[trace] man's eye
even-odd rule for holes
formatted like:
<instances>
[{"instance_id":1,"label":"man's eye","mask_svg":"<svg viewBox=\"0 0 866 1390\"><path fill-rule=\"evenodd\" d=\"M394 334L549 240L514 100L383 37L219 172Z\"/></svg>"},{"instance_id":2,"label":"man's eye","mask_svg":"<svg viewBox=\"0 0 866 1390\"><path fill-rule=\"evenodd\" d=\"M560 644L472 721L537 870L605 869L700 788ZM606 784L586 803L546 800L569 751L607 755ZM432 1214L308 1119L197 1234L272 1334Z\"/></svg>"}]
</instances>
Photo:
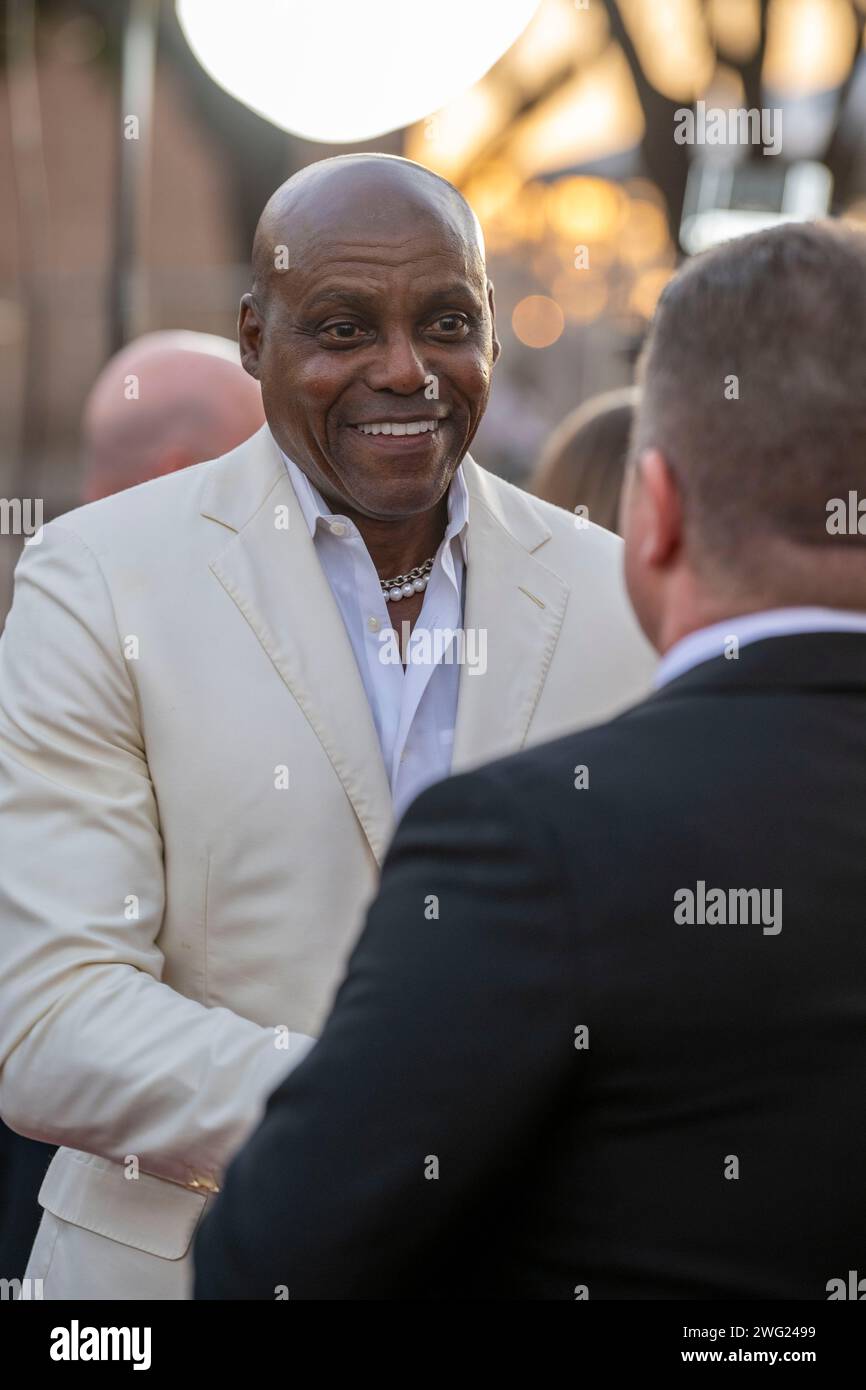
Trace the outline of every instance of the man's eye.
<instances>
[{"instance_id":1,"label":"man's eye","mask_svg":"<svg viewBox=\"0 0 866 1390\"><path fill-rule=\"evenodd\" d=\"M345 322L338 322L327 325L323 328L322 332L341 341L352 341L354 335L363 333L357 324Z\"/></svg>"},{"instance_id":2,"label":"man's eye","mask_svg":"<svg viewBox=\"0 0 866 1390\"><path fill-rule=\"evenodd\" d=\"M465 330L468 330L468 323L465 317L461 314L454 313L443 316L436 320L432 326L434 330L449 336L462 336Z\"/></svg>"}]
</instances>

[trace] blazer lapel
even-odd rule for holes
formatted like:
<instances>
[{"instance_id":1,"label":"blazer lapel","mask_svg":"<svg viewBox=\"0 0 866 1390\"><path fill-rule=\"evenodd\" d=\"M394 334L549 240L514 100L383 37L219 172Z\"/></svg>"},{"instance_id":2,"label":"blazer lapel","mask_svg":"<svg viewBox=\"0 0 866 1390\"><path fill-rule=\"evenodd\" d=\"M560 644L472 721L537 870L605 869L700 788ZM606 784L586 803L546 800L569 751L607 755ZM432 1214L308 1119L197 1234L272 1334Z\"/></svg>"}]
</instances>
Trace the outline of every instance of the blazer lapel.
<instances>
[{"instance_id":1,"label":"blazer lapel","mask_svg":"<svg viewBox=\"0 0 866 1390\"><path fill-rule=\"evenodd\" d=\"M486 635L486 669L483 674L466 664L461 667L452 769L455 773L493 758L518 751L523 745L559 635L570 587L533 555L552 535L532 504L518 492L504 488L467 455L463 467L470 495L467 558L467 583L464 627Z\"/></svg>"},{"instance_id":2,"label":"blazer lapel","mask_svg":"<svg viewBox=\"0 0 866 1390\"><path fill-rule=\"evenodd\" d=\"M392 798L372 714L342 617L320 564L282 458L266 426L246 444L212 465L201 513L235 533L209 566L245 618L315 733L339 777L378 862L383 859L393 828Z\"/></svg>"}]
</instances>

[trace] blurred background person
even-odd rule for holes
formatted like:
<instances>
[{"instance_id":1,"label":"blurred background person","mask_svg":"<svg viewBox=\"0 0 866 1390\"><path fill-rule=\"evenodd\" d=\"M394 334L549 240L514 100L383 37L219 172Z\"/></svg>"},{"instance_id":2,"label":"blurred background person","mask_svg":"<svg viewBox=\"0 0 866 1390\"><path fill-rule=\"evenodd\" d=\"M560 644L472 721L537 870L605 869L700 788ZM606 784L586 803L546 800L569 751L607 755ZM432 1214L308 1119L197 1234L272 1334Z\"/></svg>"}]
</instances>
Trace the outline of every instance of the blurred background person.
<instances>
[{"instance_id":1,"label":"blurred background person","mask_svg":"<svg viewBox=\"0 0 866 1390\"><path fill-rule=\"evenodd\" d=\"M113 356L100 374L87 399L83 420L85 467L82 492L85 503L226 453L253 435L265 421L259 385L241 368L237 344L215 335L181 331L163 331L144 335Z\"/></svg>"},{"instance_id":2,"label":"blurred background person","mask_svg":"<svg viewBox=\"0 0 866 1390\"><path fill-rule=\"evenodd\" d=\"M618 534L618 514L631 428L638 395L636 387L627 387L598 395L572 411L553 433L545 446L528 489L536 495L569 511L583 506L592 522Z\"/></svg>"}]
</instances>

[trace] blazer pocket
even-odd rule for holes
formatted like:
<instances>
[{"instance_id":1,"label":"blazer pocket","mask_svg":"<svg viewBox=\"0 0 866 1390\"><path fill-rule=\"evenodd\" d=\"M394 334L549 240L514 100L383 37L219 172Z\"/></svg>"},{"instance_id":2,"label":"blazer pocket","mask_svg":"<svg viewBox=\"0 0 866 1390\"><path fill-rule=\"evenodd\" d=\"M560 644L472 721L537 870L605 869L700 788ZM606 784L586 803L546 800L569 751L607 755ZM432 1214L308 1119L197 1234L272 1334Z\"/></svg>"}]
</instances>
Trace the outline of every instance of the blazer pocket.
<instances>
[{"instance_id":1,"label":"blazer pocket","mask_svg":"<svg viewBox=\"0 0 866 1390\"><path fill-rule=\"evenodd\" d=\"M179 1260L187 1253L207 1199L207 1194L196 1192L150 1174L142 1173L135 1179L127 1179L120 1165L100 1157L61 1147L51 1161L38 1197L41 1206L57 1218L123 1244L168 1260Z\"/></svg>"}]
</instances>

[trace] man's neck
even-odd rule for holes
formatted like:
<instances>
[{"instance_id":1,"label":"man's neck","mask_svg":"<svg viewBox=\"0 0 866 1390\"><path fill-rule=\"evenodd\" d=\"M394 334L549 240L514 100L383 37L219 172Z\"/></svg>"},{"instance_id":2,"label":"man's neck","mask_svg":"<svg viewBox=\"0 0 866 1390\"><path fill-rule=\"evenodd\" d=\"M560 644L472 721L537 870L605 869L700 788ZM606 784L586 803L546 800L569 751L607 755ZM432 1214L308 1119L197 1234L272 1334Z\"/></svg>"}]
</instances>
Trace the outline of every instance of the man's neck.
<instances>
[{"instance_id":1,"label":"man's neck","mask_svg":"<svg viewBox=\"0 0 866 1390\"><path fill-rule=\"evenodd\" d=\"M702 630L732 619L778 607L777 603L757 599L733 598L726 600L710 599L694 602L687 607L667 612L662 615L658 633L652 642L661 656L685 638Z\"/></svg>"},{"instance_id":2,"label":"man's neck","mask_svg":"<svg viewBox=\"0 0 866 1390\"><path fill-rule=\"evenodd\" d=\"M343 507L344 513L356 526L370 554L380 579L391 579L422 564L436 553L446 530L448 515L447 493L435 507L429 511L398 520L384 520L363 515Z\"/></svg>"},{"instance_id":3,"label":"man's neck","mask_svg":"<svg viewBox=\"0 0 866 1390\"><path fill-rule=\"evenodd\" d=\"M822 625L837 616L842 627L849 618L853 627L859 627L866 615L866 609L841 603L790 602L768 599L761 602L732 602L709 606L698 615L662 626L660 637L654 644L662 657L690 636L726 625L735 632L738 623L766 615L771 624L776 620L781 628L791 627L794 631L802 621L806 631L813 621Z\"/></svg>"},{"instance_id":4,"label":"man's neck","mask_svg":"<svg viewBox=\"0 0 866 1390\"><path fill-rule=\"evenodd\" d=\"M661 687L695 666L716 658L738 659L741 648L766 639L799 636L818 633L840 633L851 632L866 636L866 611L811 605L789 605L762 608L730 615L690 631L665 650L655 674L655 684Z\"/></svg>"},{"instance_id":5,"label":"man's neck","mask_svg":"<svg viewBox=\"0 0 866 1390\"><path fill-rule=\"evenodd\" d=\"M866 608L866 586L862 554L853 556L828 546L820 557L813 550L767 534L754 542L761 547L762 569L773 576L771 581L751 583L710 565L700 574L693 563L681 563L676 574L671 576L649 638L662 656L683 639L703 629L751 615L787 609L818 608L862 614Z\"/></svg>"}]
</instances>

